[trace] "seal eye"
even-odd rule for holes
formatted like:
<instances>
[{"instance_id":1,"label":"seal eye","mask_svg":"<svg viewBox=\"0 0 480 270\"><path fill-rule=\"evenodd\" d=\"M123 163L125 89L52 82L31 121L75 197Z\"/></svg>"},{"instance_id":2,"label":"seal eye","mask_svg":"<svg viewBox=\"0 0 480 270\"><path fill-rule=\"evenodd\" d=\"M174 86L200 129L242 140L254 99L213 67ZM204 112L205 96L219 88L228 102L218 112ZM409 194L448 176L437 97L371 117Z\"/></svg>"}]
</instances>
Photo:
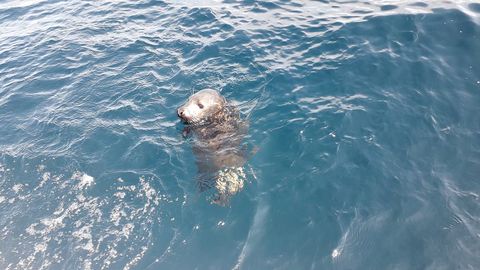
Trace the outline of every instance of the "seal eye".
<instances>
[{"instance_id":1,"label":"seal eye","mask_svg":"<svg viewBox=\"0 0 480 270\"><path fill-rule=\"evenodd\" d=\"M200 103L197 104L200 109L203 109L204 107L204 105Z\"/></svg>"}]
</instances>

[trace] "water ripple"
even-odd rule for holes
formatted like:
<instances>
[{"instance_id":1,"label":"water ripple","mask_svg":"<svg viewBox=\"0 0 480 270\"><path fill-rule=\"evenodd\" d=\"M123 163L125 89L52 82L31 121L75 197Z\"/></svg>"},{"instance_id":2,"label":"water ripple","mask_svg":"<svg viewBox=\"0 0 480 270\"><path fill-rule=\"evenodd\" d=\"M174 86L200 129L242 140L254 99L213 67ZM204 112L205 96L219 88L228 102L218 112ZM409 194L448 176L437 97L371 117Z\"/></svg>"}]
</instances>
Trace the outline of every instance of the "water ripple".
<instances>
[{"instance_id":1,"label":"water ripple","mask_svg":"<svg viewBox=\"0 0 480 270\"><path fill-rule=\"evenodd\" d=\"M480 189L476 179L480 172L480 111L478 90L480 86L480 5L469 1L384 1L378 4L365 1L190 1L188 5L177 1L28 1L0 2L0 242L0 268L5 269L227 269L314 269L321 268L412 269L476 269L480 264L478 257L480 231L478 202ZM196 168L189 142L182 137L175 110L190 93L207 87L219 89L250 121L250 132L246 140L260 149L247 165L249 184L225 209L211 206L195 186Z\"/></svg>"}]
</instances>

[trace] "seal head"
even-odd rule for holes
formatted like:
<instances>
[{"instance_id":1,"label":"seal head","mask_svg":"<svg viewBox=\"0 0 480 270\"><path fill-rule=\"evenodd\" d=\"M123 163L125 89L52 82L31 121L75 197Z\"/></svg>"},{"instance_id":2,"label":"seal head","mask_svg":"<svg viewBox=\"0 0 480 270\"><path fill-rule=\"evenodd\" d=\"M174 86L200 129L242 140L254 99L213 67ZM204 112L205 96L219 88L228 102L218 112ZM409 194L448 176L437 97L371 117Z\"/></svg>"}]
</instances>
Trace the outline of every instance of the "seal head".
<instances>
[{"instance_id":1,"label":"seal head","mask_svg":"<svg viewBox=\"0 0 480 270\"><path fill-rule=\"evenodd\" d=\"M224 108L226 104L226 99L216 91L212 89L204 89L194 94L188 99L186 103L179 107L177 111L177 115L181 118L184 123L189 124L201 124L208 123L211 117L216 115L221 112Z\"/></svg>"}]
</instances>

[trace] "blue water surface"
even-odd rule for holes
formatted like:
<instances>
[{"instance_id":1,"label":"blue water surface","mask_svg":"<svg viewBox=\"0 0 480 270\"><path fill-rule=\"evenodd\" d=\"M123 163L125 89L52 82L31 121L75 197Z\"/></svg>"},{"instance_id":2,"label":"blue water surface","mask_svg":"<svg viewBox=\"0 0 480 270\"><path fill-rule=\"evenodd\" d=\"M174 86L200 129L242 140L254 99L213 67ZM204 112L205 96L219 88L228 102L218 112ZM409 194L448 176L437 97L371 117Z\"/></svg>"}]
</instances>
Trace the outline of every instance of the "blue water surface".
<instances>
[{"instance_id":1,"label":"blue water surface","mask_svg":"<svg viewBox=\"0 0 480 270\"><path fill-rule=\"evenodd\" d=\"M373 5L370 1L87 1L0 1L0 269L480 269L480 4L470 1L383 1ZM244 188L224 207L212 203L206 192L199 192L195 182L197 170L190 141L182 136L182 124L177 120L176 109L191 94L203 88L215 88L238 106L251 125L246 143L259 149L244 167L248 179Z\"/></svg>"}]
</instances>

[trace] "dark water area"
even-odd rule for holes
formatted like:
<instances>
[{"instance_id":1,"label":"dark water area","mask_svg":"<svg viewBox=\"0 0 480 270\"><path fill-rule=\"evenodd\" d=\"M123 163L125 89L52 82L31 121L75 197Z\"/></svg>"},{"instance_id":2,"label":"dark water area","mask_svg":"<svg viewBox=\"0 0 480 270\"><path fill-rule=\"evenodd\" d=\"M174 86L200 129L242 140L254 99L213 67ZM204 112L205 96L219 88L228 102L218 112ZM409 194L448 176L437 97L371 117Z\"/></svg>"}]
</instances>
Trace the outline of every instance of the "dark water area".
<instances>
[{"instance_id":1,"label":"dark water area","mask_svg":"<svg viewBox=\"0 0 480 270\"><path fill-rule=\"evenodd\" d=\"M0 1L0 269L480 269L480 4L470 1L441 2L387 1L375 5L365 1L241 1L194 1L186 3L175 1L30 1ZM191 93L212 87L236 104L250 124L246 142L259 150L244 166L247 180L243 189L224 207L211 203L206 192L199 192L195 180L197 171L190 141L182 136L183 127L175 112Z\"/></svg>"}]
</instances>

